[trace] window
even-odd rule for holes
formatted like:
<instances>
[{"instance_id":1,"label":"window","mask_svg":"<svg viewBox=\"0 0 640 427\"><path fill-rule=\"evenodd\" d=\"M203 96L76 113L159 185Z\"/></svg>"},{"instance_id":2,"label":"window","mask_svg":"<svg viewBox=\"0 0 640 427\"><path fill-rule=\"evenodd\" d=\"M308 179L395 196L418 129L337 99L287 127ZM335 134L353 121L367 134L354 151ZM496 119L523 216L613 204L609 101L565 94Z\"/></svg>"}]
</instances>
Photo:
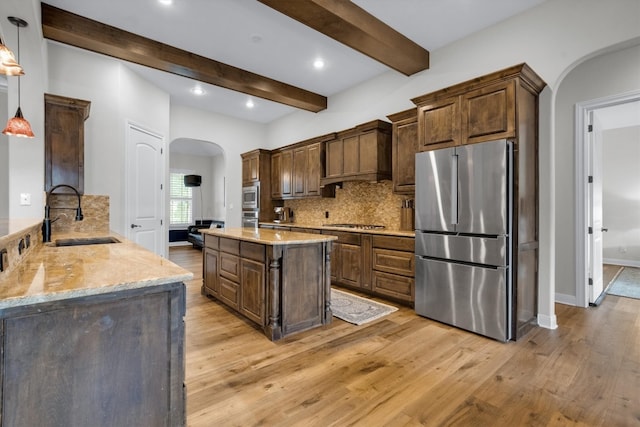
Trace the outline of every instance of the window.
<instances>
[{"instance_id":1,"label":"window","mask_svg":"<svg viewBox=\"0 0 640 427\"><path fill-rule=\"evenodd\" d=\"M192 224L193 213L192 192L192 187L184 187L184 176L189 173L182 173L170 172L170 225L187 225Z\"/></svg>"}]
</instances>

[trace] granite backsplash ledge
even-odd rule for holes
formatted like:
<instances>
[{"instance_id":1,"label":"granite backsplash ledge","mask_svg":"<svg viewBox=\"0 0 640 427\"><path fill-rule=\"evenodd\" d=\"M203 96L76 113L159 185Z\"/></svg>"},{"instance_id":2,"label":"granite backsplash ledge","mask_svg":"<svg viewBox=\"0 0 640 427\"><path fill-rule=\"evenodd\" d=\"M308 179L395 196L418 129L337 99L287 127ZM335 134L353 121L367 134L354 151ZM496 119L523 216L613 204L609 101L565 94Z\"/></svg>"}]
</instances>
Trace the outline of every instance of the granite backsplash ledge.
<instances>
[{"instance_id":1,"label":"granite backsplash ledge","mask_svg":"<svg viewBox=\"0 0 640 427\"><path fill-rule=\"evenodd\" d=\"M293 210L293 222L314 226L333 223L354 223L382 225L390 229L400 229L400 214L402 201L410 197L393 194L391 181L383 181L375 183L360 181L344 182L342 188L336 188L336 198L316 198L292 200L286 200L283 204ZM329 212L329 218L325 218L325 212Z\"/></svg>"}]
</instances>

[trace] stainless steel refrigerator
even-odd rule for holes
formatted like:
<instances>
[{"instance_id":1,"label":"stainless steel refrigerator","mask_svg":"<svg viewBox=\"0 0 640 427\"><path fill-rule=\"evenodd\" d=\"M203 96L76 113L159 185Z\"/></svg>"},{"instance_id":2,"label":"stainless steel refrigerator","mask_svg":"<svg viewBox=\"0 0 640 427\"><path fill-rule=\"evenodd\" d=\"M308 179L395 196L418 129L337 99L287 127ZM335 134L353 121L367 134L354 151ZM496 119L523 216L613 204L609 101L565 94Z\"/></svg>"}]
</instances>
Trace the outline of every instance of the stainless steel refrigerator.
<instances>
[{"instance_id":1,"label":"stainless steel refrigerator","mask_svg":"<svg viewBox=\"0 0 640 427\"><path fill-rule=\"evenodd\" d=\"M492 141L418 153L416 157L416 195L415 200L416 256L415 311L420 315L502 341L513 339L513 305L511 271L512 192L513 144L507 140Z\"/></svg>"}]
</instances>

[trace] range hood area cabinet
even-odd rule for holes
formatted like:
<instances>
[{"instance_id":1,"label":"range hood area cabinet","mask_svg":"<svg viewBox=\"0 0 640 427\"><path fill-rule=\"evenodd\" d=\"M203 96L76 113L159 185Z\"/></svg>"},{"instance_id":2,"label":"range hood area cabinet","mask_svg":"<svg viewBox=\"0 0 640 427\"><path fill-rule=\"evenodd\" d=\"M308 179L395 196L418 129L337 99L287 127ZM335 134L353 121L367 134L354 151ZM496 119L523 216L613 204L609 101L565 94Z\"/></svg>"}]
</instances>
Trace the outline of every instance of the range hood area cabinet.
<instances>
[{"instance_id":1,"label":"range hood area cabinet","mask_svg":"<svg viewBox=\"0 0 640 427\"><path fill-rule=\"evenodd\" d=\"M415 193L415 154L419 151L418 128L417 109L414 108L387 116L392 123L392 172L393 192L397 194L412 195Z\"/></svg>"},{"instance_id":2,"label":"range hood area cabinet","mask_svg":"<svg viewBox=\"0 0 640 427\"><path fill-rule=\"evenodd\" d=\"M48 192L53 187L60 184L70 185L77 189L80 194L84 194L84 123L89 116L90 106L90 101L71 98L50 94L45 94L45 186L44 190ZM72 192L72 190L65 188L59 188L58 193Z\"/></svg>"},{"instance_id":3,"label":"range hood area cabinet","mask_svg":"<svg viewBox=\"0 0 640 427\"><path fill-rule=\"evenodd\" d=\"M326 153L325 176L321 181L322 186L348 181L371 181L390 180L392 176L391 157L391 124L380 120L374 120L351 129L339 132L334 140L326 142Z\"/></svg>"},{"instance_id":4,"label":"range hood area cabinet","mask_svg":"<svg viewBox=\"0 0 640 427\"><path fill-rule=\"evenodd\" d=\"M325 151L325 141L335 139L335 133L322 136L271 151L271 197L276 200L309 198L310 197L335 197L335 186L321 187L320 183L324 173Z\"/></svg>"}]
</instances>

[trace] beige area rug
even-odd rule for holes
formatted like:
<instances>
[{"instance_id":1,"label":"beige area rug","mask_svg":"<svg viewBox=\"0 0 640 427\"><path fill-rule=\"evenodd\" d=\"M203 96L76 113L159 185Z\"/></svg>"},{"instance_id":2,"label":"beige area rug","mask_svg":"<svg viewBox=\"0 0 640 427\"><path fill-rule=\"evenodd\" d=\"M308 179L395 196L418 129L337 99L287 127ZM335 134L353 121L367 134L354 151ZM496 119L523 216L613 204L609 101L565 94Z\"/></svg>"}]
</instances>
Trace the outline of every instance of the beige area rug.
<instances>
[{"instance_id":1,"label":"beige area rug","mask_svg":"<svg viewBox=\"0 0 640 427\"><path fill-rule=\"evenodd\" d=\"M333 289L331 291L331 308L334 316L350 323L361 325L380 318L398 310L395 307L345 292Z\"/></svg>"}]
</instances>

